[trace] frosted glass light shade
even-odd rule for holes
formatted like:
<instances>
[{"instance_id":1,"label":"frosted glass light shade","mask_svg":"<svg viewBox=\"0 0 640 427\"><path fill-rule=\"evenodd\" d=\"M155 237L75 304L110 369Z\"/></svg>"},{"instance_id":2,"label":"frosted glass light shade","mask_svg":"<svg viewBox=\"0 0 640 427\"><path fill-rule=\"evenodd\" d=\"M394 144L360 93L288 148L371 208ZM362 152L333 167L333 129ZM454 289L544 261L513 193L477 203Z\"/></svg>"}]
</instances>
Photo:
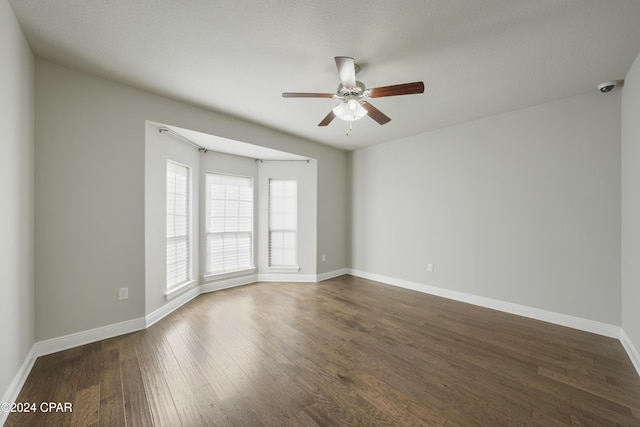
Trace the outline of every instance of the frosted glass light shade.
<instances>
[{"instance_id":1,"label":"frosted glass light shade","mask_svg":"<svg viewBox=\"0 0 640 427\"><path fill-rule=\"evenodd\" d=\"M353 121L358 120L367 115L367 110L363 108L361 104L355 99L351 99L346 102L341 103L332 109L334 113L339 119L346 121Z\"/></svg>"}]
</instances>

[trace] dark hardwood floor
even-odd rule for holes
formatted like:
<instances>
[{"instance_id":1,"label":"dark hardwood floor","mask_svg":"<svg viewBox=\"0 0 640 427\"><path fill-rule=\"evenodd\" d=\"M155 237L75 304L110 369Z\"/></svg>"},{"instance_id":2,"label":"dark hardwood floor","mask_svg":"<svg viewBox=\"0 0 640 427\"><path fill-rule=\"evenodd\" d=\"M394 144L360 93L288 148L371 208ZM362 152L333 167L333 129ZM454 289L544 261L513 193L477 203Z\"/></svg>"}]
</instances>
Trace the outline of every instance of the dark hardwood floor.
<instances>
[{"instance_id":1,"label":"dark hardwood floor","mask_svg":"<svg viewBox=\"0 0 640 427\"><path fill-rule=\"evenodd\" d=\"M38 358L17 402L73 402L73 412L11 413L5 426L335 426L339 425L438 426L640 426L640 379L619 341L612 339L344 275L322 283L262 283L201 295L149 329Z\"/></svg>"}]
</instances>

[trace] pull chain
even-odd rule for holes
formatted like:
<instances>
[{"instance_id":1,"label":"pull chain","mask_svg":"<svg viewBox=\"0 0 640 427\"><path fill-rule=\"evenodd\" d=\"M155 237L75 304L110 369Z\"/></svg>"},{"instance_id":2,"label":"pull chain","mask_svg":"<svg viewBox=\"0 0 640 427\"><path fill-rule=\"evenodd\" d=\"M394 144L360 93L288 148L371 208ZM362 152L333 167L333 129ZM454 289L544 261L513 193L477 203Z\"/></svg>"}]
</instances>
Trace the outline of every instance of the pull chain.
<instances>
[{"instance_id":1,"label":"pull chain","mask_svg":"<svg viewBox=\"0 0 640 427\"><path fill-rule=\"evenodd\" d=\"M352 122L347 122L349 123L348 128L346 132L346 136L349 136L351 131L352 131Z\"/></svg>"}]
</instances>

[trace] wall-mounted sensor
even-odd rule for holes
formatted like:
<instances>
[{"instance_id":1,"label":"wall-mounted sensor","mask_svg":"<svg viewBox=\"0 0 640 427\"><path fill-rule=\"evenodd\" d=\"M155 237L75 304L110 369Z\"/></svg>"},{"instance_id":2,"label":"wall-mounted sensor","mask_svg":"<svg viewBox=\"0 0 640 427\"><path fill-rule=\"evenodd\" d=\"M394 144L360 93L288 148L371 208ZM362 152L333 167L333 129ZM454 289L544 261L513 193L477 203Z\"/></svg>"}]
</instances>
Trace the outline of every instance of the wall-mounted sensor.
<instances>
[{"instance_id":1,"label":"wall-mounted sensor","mask_svg":"<svg viewBox=\"0 0 640 427\"><path fill-rule=\"evenodd\" d=\"M613 90L616 86L618 82L619 81L613 80L615 81L610 81L604 82L598 85L598 90L603 93L607 93Z\"/></svg>"}]
</instances>

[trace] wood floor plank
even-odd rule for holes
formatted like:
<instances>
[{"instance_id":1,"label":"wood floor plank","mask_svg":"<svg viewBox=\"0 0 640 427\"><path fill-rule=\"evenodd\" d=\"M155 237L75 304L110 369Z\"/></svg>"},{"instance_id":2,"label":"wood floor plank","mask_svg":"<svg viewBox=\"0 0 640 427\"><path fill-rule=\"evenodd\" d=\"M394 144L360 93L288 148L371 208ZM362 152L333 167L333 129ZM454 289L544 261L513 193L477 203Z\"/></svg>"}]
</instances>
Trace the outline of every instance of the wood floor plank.
<instances>
[{"instance_id":1,"label":"wood floor plank","mask_svg":"<svg viewBox=\"0 0 640 427\"><path fill-rule=\"evenodd\" d=\"M118 345L121 367L121 375L125 416L128 426L134 426L147 427L153 425L152 418L146 393L139 363L135 348L135 334L131 334L118 338Z\"/></svg>"},{"instance_id":2,"label":"wood floor plank","mask_svg":"<svg viewBox=\"0 0 640 427\"><path fill-rule=\"evenodd\" d=\"M78 380L85 367L82 363L86 349L67 351L48 356L46 369L52 376L45 372L41 372L43 377L51 381L52 388L34 386L30 392L39 389L48 391L36 394L42 397L35 402L37 416L28 425L38 426L63 425L70 425L72 417L72 409L76 399L77 393ZM52 407L50 403L56 404ZM63 406L58 407L58 403Z\"/></svg>"},{"instance_id":3,"label":"wood floor plank","mask_svg":"<svg viewBox=\"0 0 640 427\"><path fill-rule=\"evenodd\" d=\"M148 400L148 404L152 417L153 424L159 426L170 425L178 427L182 425L174 402L163 371L161 368L161 361L155 352L153 341L153 330L142 331L139 335L139 342L136 348L136 352L140 367L145 393Z\"/></svg>"},{"instance_id":4,"label":"wood floor plank","mask_svg":"<svg viewBox=\"0 0 640 427\"><path fill-rule=\"evenodd\" d=\"M79 390L76 397L70 425L74 427L83 427L97 424L99 421L99 409L100 391L99 384L95 384Z\"/></svg>"},{"instance_id":5,"label":"wood floor plank","mask_svg":"<svg viewBox=\"0 0 640 427\"><path fill-rule=\"evenodd\" d=\"M119 426L126 425L125 416L124 400L119 353L117 349L103 351L102 369L100 373L100 398L99 417L102 426Z\"/></svg>"},{"instance_id":6,"label":"wood floor plank","mask_svg":"<svg viewBox=\"0 0 640 427\"><path fill-rule=\"evenodd\" d=\"M640 426L640 378L617 340L349 276L344 276L319 283L258 283L199 296L148 329L38 358L17 400L24 402L72 401L73 413L11 413L6 426L80 425L85 426L329 426L340 425L459 426Z\"/></svg>"}]
</instances>

